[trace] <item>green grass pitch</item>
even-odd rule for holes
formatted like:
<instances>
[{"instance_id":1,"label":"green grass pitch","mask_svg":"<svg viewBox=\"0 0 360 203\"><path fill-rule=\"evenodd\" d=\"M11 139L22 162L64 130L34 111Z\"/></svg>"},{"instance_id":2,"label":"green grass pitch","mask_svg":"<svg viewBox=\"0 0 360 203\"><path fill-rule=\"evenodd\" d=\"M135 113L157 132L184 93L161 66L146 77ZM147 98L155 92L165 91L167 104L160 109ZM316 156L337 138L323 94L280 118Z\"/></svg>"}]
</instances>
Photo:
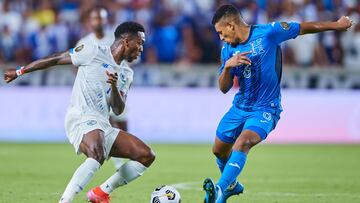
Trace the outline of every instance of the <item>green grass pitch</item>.
<instances>
[{"instance_id":1,"label":"green grass pitch","mask_svg":"<svg viewBox=\"0 0 360 203\"><path fill-rule=\"evenodd\" d=\"M340 203L360 203L360 145L259 145L249 154L247 164L239 179L245 186L245 194L230 198L229 203ZM0 203L26 203L57 202L72 174L80 163L84 160L84 156L76 156L70 144L24 144L0 143ZM131 203L148 203L152 190L161 184L177 185L182 196L183 203L199 203L203 202L202 180L207 177L219 179L219 173L212 154L210 145L174 145L156 144L152 146L157 155L156 161L143 176L126 186L118 189L112 194L112 202ZM102 182L114 172L113 162L107 161L83 192L76 197L75 203L85 202L85 192L90 188Z\"/></svg>"}]
</instances>

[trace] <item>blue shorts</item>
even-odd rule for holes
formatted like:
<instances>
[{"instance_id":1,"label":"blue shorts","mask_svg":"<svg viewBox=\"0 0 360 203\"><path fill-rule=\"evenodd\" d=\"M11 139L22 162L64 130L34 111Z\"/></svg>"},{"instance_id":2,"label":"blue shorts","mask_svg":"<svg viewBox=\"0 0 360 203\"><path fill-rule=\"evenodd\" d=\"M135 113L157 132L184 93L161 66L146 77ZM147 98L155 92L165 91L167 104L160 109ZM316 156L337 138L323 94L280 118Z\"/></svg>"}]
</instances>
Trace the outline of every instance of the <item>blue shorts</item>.
<instances>
[{"instance_id":1,"label":"blue shorts","mask_svg":"<svg viewBox=\"0 0 360 203\"><path fill-rule=\"evenodd\" d=\"M224 116L220 122L218 126L216 134L219 139L224 142L232 144L234 143L243 130L250 130L256 132L260 136L262 140L265 140L267 136L275 127L280 117L281 109L274 110L274 109L269 110L263 109L265 110L252 111L250 112L242 110L234 106L232 106L228 112Z\"/></svg>"}]
</instances>

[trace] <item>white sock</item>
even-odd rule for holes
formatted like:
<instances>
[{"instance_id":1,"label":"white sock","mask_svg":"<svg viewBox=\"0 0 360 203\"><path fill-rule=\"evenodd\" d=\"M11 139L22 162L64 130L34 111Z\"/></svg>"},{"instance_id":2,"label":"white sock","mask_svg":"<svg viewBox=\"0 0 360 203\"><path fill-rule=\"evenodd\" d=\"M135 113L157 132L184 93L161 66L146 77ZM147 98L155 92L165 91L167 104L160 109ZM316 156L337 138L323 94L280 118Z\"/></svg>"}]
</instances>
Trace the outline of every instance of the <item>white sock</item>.
<instances>
[{"instance_id":1,"label":"white sock","mask_svg":"<svg viewBox=\"0 0 360 203\"><path fill-rule=\"evenodd\" d=\"M132 181L142 175L147 168L147 167L136 161L132 161L130 160L121 166L114 175L113 175L101 185L100 186L101 190L109 194L115 189L128 183Z\"/></svg>"},{"instance_id":2,"label":"white sock","mask_svg":"<svg viewBox=\"0 0 360 203\"><path fill-rule=\"evenodd\" d=\"M92 178L95 172L99 169L101 165L99 162L92 158L87 158L77 169L73 175L64 192L60 200L60 202L71 202L77 193L78 193L83 190L83 189L88 183Z\"/></svg>"},{"instance_id":3,"label":"white sock","mask_svg":"<svg viewBox=\"0 0 360 203\"><path fill-rule=\"evenodd\" d=\"M116 169L119 169L124 163L123 159L121 158L112 157L111 159L113 160L114 164Z\"/></svg>"}]
</instances>

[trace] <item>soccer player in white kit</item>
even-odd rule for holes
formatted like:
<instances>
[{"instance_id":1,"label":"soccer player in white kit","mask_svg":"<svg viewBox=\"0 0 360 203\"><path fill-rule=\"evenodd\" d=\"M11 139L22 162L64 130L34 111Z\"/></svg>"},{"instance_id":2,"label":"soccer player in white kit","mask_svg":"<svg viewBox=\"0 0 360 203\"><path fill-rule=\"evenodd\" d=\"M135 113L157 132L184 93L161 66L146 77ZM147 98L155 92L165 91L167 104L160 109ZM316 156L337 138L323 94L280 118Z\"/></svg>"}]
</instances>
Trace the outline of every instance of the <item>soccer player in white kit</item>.
<instances>
[{"instance_id":1,"label":"soccer player in white kit","mask_svg":"<svg viewBox=\"0 0 360 203\"><path fill-rule=\"evenodd\" d=\"M61 198L60 203L71 203L76 194L83 190L106 159L110 157L118 157L131 159L124 164L105 182L87 193L88 201L95 203L110 203L109 195L113 190L130 182L141 175L152 164L155 159L154 153L148 146L135 136L111 126L109 122L109 115L110 107L117 116L123 111L126 99L133 77L133 71L126 66L121 66L122 60L133 61L142 53L145 37L143 25L133 22L124 22L117 27L114 34L115 40L111 46L107 46L82 44L73 49L46 57L19 68L6 70L3 79L8 83L26 73L44 69L57 65L72 64L79 67L73 88L71 100L65 119L65 126L67 137L78 154L84 153L87 158L74 173Z\"/></svg>"},{"instance_id":2,"label":"soccer player in white kit","mask_svg":"<svg viewBox=\"0 0 360 203\"><path fill-rule=\"evenodd\" d=\"M82 44L94 44L110 46L115 41L114 33L109 30L105 28L107 23L107 12L104 8L94 7L89 11L88 18L89 22L92 32L88 34L82 38L78 41L77 46L79 46ZM126 131L128 130L127 125L127 107L125 105L124 111L120 115L116 115L110 110L110 124L114 127ZM110 159L112 159L115 165L116 169L120 168L123 163L123 159L114 157ZM127 66L130 68L126 60L123 60L120 65L123 66Z\"/></svg>"}]
</instances>

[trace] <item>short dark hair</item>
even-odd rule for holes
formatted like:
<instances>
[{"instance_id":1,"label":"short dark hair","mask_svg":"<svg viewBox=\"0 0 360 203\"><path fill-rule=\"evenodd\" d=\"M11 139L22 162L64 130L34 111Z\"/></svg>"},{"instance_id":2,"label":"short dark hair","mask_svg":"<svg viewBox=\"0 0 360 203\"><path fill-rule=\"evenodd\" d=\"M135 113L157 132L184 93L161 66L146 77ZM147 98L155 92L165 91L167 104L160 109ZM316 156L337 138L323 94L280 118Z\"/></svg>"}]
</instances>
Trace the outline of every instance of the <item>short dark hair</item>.
<instances>
[{"instance_id":1,"label":"short dark hair","mask_svg":"<svg viewBox=\"0 0 360 203\"><path fill-rule=\"evenodd\" d=\"M218 8L215 13L212 20L212 25L214 25L220 21L223 17L233 16L236 15L240 15L240 14L236 7L230 4L226 4Z\"/></svg>"},{"instance_id":2,"label":"short dark hair","mask_svg":"<svg viewBox=\"0 0 360 203\"><path fill-rule=\"evenodd\" d=\"M139 32L145 32L145 31L144 27L140 24L136 22L128 21L129 22L120 23L122 24L118 25L114 33L114 35L116 39L120 38L123 34L137 34Z\"/></svg>"}]
</instances>

